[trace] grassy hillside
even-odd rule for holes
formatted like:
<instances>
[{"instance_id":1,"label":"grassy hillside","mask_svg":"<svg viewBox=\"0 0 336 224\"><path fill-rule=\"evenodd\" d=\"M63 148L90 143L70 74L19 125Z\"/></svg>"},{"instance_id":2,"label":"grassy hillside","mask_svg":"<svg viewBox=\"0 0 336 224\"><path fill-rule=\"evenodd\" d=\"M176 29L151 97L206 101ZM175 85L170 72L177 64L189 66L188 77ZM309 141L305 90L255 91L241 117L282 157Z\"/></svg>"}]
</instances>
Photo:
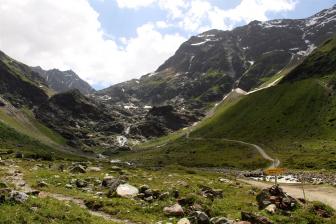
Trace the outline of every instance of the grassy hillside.
<instances>
[{"instance_id":1,"label":"grassy hillside","mask_svg":"<svg viewBox=\"0 0 336 224\"><path fill-rule=\"evenodd\" d=\"M316 77L322 77L328 75L335 75L336 69L336 37L331 39L330 39L323 43L319 48L315 49L313 53L306 58L304 62L294 69L283 81L284 82L302 80L307 78Z\"/></svg>"},{"instance_id":2,"label":"grassy hillside","mask_svg":"<svg viewBox=\"0 0 336 224\"><path fill-rule=\"evenodd\" d=\"M18 152L22 152L26 157L36 158L40 158L48 160L61 158L66 159L78 159L79 157L73 155L56 149L52 147L42 143L39 141L33 138L18 132L14 129L8 126L1 122L0 123L0 153L5 154Z\"/></svg>"},{"instance_id":3,"label":"grassy hillside","mask_svg":"<svg viewBox=\"0 0 336 224\"><path fill-rule=\"evenodd\" d=\"M276 86L261 90L222 104L217 107L213 116L202 121L191 131L189 143L184 140L182 135L172 138L166 137L160 149L155 148L155 142L147 144L141 155L146 159L149 158L153 161L158 161L164 152L179 162L188 160L192 162L183 162L187 165L204 165L210 163L215 166L252 167L262 165L265 161L256 161L257 157L251 157L246 147L228 144L222 138L241 140L260 145L272 156L281 160L283 166L293 168L336 169L336 78L335 74L336 70L336 38L325 43L291 72ZM198 157L188 156L189 151L203 152ZM217 154L218 149L225 151ZM196 142L201 138L203 142ZM127 158L137 157L133 155ZM211 163L208 158L212 158Z\"/></svg>"},{"instance_id":4,"label":"grassy hillside","mask_svg":"<svg viewBox=\"0 0 336 224\"><path fill-rule=\"evenodd\" d=\"M66 140L56 133L34 118L34 114L30 110L26 108L18 109L11 107L12 108L6 107L2 107L0 110L0 121L9 126L13 128L17 131L23 134L31 137L37 139L46 144L57 144L64 145L66 144Z\"/></svg>"}]
</instances>

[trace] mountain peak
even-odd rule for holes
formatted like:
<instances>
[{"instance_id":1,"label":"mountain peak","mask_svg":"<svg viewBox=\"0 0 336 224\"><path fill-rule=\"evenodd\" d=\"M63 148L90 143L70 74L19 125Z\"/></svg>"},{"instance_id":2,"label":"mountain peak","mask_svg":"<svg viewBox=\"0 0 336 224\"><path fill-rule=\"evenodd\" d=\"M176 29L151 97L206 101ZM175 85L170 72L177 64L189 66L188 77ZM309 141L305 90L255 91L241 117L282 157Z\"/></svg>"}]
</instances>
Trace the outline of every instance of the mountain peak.
<instances>
[{"instance_id":1,"label":"mountain peak","mask_svg":"<svg viewBox=\"0 0 336 224\"><path fill-rule=\"evenodd\" d=\"M88 83L83 80L72 70L70 70L62 71L58 69L54 69L48 70L39 69L35 67L33 70L39 73L47 82L49 86L57 92L64 92L73 89L78 89L81 93L86 94L90 94L96 91L88 84Z\"/></svg>"}]
</instances>

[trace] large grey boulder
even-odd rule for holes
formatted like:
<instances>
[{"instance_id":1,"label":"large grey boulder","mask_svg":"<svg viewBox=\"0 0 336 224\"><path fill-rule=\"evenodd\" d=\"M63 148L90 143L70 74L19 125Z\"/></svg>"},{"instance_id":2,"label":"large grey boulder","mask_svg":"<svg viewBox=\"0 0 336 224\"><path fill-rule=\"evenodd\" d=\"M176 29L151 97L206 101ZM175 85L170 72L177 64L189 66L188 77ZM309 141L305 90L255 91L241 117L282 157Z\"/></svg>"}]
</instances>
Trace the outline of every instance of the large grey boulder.
<instances>
[{"instance_id":1,"label":"large grey boulder","mask_svg":"<svg viewBox=\"0 0 336 224\"><path fill-rule=\"evenodd\" d=\"M137 196L139 192L138 188L135 187L131 185L127 184L122 184L118 186L116 190L117 195L121 197L133 197Z\"/></svg>"}]
</instances>

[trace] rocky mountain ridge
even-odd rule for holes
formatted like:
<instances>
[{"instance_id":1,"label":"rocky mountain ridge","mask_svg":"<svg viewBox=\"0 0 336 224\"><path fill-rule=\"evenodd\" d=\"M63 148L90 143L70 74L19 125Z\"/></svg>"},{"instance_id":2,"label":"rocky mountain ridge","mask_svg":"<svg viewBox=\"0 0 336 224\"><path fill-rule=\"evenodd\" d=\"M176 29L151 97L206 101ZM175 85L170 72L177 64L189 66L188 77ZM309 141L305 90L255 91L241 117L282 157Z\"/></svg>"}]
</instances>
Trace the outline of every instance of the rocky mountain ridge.
<instances>
[{"instance_id":1,"label":"rocky mountain ridge","mask_svg":"<svg viewBox=\"0 0 336 224\"><path fill-rule=\"evenodd\" d=\"M336 5L305 19L281 19L264 22L254 21L244 26L236 28L231 31L211 30L192 37L180 46L176 53L171 57L154 72L143 76L141 78L114 85L106 89L97 92L94 96L108 103L122 103L136 106L172 104L180 109L205 110L210 104L218 101L233 88L238 87L246 91L257 87L283 70L290 69L300 63L310 52L336 32Z\"/></svg>"},{"instance_id":2,"label":"rocky mountain ridge","mask_svg":"<svg viewBox=\"0 0 336 224\"><path fill-rule=\"evenodd\" d=\"M95 91L88 83L80 78L74 71L70 70L65 71L61 71L57 69L45 70L38 66L39 67L31 67L32 70L36 72L42 77L46 80L46 82L49 86L51 88L56 92L60 93L75 89L77 89L82 93L85 95L88 94L94 93Z\"/></svg>"}]
</instances>

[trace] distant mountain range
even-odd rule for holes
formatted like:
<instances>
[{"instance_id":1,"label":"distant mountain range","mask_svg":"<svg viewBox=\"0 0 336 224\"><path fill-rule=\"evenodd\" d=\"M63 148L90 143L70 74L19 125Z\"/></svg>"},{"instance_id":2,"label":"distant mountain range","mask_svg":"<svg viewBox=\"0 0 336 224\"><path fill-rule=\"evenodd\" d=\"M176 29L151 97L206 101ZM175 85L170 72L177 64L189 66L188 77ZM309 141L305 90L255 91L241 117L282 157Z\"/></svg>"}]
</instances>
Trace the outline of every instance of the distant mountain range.
<instances>
[{"instance_id":1,"label":"distant mountain range","mask_svg":"<svg viewBox=\"0 0 336 224\"><path fill-rule=\"evenodd\" d=\"M45 79L50 88L54 90L59 93L64 92L75 89L78 89L81 93L85 95L94 93L95 91L90 85L79 77L76 73L71 70L63 71L61 71L57 69L48 70L44 70L40 67L32 67L31 69L36 72L42 77Z\"/></svg>"},{"instance_id":2,"label":"distant mountain range","mask_svg":"<svg viewBox=\"0 0 336 224\"><path fill-rule=\"evenodd\" d=\"M251 90L270 80L281 71L289 70L298 64L318 46L325 40L333 36L336 31L336 5L305 19L281 19L264 22L254 21L244 26L236 28L230 31L211 30L192 37L180 46L176 53L163 64L154 72L143 76L139 79L135 79L114 85L95 94L106 102L114 103L121 102L138 105L155 105L172 104L180 108L199 109L206 109L218 101L233 88L238 87L246 91Z\"/></svg>"}]
</instances>

